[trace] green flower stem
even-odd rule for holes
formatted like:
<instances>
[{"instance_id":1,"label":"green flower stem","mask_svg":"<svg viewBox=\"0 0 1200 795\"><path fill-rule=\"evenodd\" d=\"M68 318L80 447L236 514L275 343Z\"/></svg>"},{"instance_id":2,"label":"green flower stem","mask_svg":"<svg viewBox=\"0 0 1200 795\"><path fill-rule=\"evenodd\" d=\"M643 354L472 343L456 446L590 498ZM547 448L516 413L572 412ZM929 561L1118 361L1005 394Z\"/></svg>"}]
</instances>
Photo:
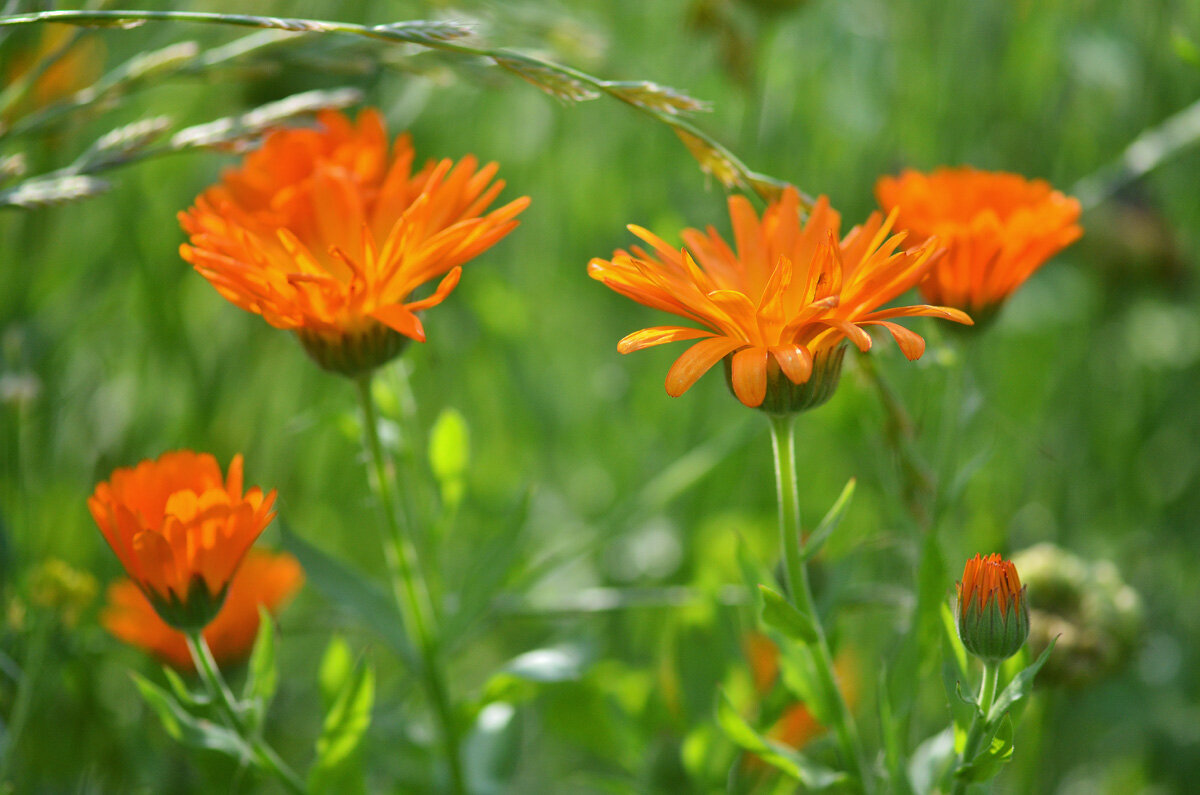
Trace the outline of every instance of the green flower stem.
<instances>
[{"instance_id":1,"label":"green flower stem","mask_svg":"<svg viewBox=\"0 0 1200 795\"><path fill-rule=\"evenodd\" d=\"M979 709L973 720L961 755L958 760L958 767L971 761L979 751L979 746L985 734L990 711L994 701L997 689L1001 664L997 662L985 662L983 678L979 700ZM956 779L951 795L966 795L968 784L965 780Z\"/></svg>"},{"instance_id":2,"label":"green flower stem","mask_svg":"<svg viewBox=\"0 0 1200 795\"><path fill-rule=\"evenodd\" d=\"M861 741L853 717L837 682L828 641L813 600L806 565L801 554L801 527L797 487L793 431L795 415L770 415L780 511L780 530L788 588L793 605L811 620L817 632L817 641L812 647L816 670L823 688L831 699L834 707L834 727L846 764L865 792L872 791L874 781L869 777Z\"/></svg>"},{"instance_id":3,"label":"green flower stem","mask_svg":"<svg viewBox=\"0 0 1200 795\"><path fill-rule=\"evenodd\" d=\"M459 738L451 704L438 659L437 640L431 630L429 617L433 615L433 607L426 583L417 565L415 548L399 525L388 466L378 434L376 413L371 392L372 376L368 373L355 379L363 415L364 435L373 464L377 489L388 532L384 545L394 592L406 626L422 656L421 668L426 687L440 724L454 793L461 795L467 791L462 765Z\"/></svg>"},{"instance_id":4,"label":"green flower stem","mask_svg":"<svg viewBox=\"0 0 1200 795\"><path fill-rule=\"evenodd\" d=\"M257 733L249 731L242 717L238 702L225 681L207 643L198 629L186 633L187 645L199 676L229 724L252 750L258 765L283 784L290 792L302 795L307 792L307 787L299 777Z\"/></svg>"}]
</instances>

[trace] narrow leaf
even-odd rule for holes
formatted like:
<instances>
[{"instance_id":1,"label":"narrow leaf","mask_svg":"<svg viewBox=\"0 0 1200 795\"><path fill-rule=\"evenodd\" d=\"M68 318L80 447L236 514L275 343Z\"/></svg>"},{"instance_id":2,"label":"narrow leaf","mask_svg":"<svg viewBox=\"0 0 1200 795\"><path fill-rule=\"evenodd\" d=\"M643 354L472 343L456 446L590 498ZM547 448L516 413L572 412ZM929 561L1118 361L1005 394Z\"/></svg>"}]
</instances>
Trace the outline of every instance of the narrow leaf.
<instances>
[{"instance_id":1,"label":"narrow leaf","mask_svg":"<svg viewBox=\"0 0 1200 795\"><path fill-rule=\"evenodd\" d=\"M252 756L251 750L240 737L226 728L205 719L196 717L189 712L169 693L138 674L132 672L133 679L145 702L157 715L168 735L186 746L217 751L243 761L251 760Z\"/></svg>"},{"instance_id":2,"label":"narrow leaf","mask_svg":"<svg viewBox=\"0 0 1200 795\"><path fill-rule=\"evenodd\" d=\"M357 747L370 723L374 697L374 672L369 664L361 664L356 666L352 675L348 677L325 718L321 735L316 744L317 759L314 767L333 769L350 756Z\"/></svg>"},{"instance_id":3,"label":"narrow leaf","mask_svg":"<svg viewBox=\"0 0 1200 795\"><path fill-rule=\"evenodd\" d=\"M806 644L817 643L818 635L812 619L800 612L779 593L760 583L759 588L763 598L762 619L767 626L784 634L788 637Z\"/></svg>"},{"instance_id":4,"label":"narrow leaf","mask_svg":"<svg viewBox=\"0 0 1200 795\"><path fill-rule=\"evenodd\" d=\"M245 685L244 698L256 704L259 721L269 705L277 689L278 681L275 646L275 630L272 616L266 608L259 604L259 625L248 666L249 670Z\"/></svg>"},{"instance_id":5,"label":"narrow leaf","mask_svg":"<svg viewBox=\"0 0 1200 795\"><path fill-rule=\"evenodd\" d=\"M957 778L970 782L985 782L996 776L1004 764L1010 762L1014 754L1013 735L1013 723L1006 715L988 746L972 760L958 767L954 774Z\"/></svg>"},{"instance_id":6,"label":"narrow leaf","mask_svg":"<svg viewBox=\"0 0 1200 795\"><path fill-rule=\"evenodd\" d=\"M816 555L840 523L848 507L856 486L856 478L851 478L843 489L840 495L816 529L807 539L801 551L801 560L807 560Z\"/></svg>"},{"instance_id":7,"label":"narrow leaf","mask_svg":"<svg viewBox=\"0 0 1200 795\"><path fill-rule=\"evenodd\" d=\"M1033 680L1037 673L1043 666L1056 645L1056 637L1035 662L1018 674L994 702L988 716L989 723L995 723L1015 705L1027 697L1031 691Z\"/></svg>"}]
</instances>

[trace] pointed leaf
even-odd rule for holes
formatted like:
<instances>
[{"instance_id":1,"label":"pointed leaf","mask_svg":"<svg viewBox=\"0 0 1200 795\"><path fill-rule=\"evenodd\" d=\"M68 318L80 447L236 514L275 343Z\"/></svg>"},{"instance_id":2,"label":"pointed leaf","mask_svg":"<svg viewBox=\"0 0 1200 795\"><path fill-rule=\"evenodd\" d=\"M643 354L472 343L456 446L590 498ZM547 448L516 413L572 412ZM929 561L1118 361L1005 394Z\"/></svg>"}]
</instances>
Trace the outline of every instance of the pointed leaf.
<instances>
[{"instance_id":1,"label":"pointed leaf","mask_svg":"<svg viewBox=\"0 0 1200 795\"><path fill-rule=\"evenodd\" d=\"M988 716L989 723L995 723L1013 707L1028 696L1031 690L1034 677L1044 664L1053 650L1057 641L1057 637L1050 642L1046 649L1034 663L1019 673L994 702Z\"/></svg>"},{"instance_id":2,"label":"pointed leaf","mask_svg":"<svg viewBox=\"0 0 1200 795\"><path fill-rule=\"evenodd\" d=\"M174 669L164 665L162 670L175 697L190 710L203 709L212 703L212 699L209 694L201 692L193 692Z\"/></svg>"},{"instance_id":3,"label":"pointed leaf","mask_svg":"<svg viewBox=\"0 0 1200 795\"><path fill-rule=\"evenodd\" d=\"M794 640L807 644L817 643L818 638L817 631L812 619L800 612L779 593L760 583L759 588L763 598L762 618L766 625Z\"/></svg>"},{"instance_id":4,"label":"pointed leaf","mask_svg":"<svg viewBox=\"0 0 1200 795\"><path fill-rule=\"evenodd\" d=\"M958 767L955 773L956 778L971 782L985 782L996 776L1004 764L1010 762L1014 753L1013 738L1013 723L1006 715L988 746L971 761Z\"/></svg>"},{"instance_id":5,"label":"pointed leaf","mask_svg":"<svg viewBox=\"0 0 1200 795\"><path fill-rule=\"evenodd\" d=\"M856 478L851 478L843 489L840 495L818 526L806 541L801 551L801 559L806 561L816 555L840 523L848 507L856 486Z\"/></svg>"},{"instance_id":6,"label":"pointed leaf","mask_svg":"<svg viewBox=\"0 0 1200 795\"><path fill-rule=\"evenodd\" d=\"M190 713L168 692L136 673L131 673L133 679L145 702L158 716L168 735L186 746L217 751L246 762L253 758L252 751L239 736L224 727Z\"/></svg>"},{"instance_id":7,"label":"pointed leaf","mask_svg":"<svg viewBox=\"0 0 1200 795\"><path fill-rule=\"evenodd\" d=\"M370 723L374 697L374 673L370 664L358 664L347 678L326 715L321 735L316 742L317 759L313 769L333 770L355 751Z\"/></svg>"},{"instance_id":8,"label":"pointed leaf","mask_svg":"<svg viewBox=\"0 0 1200 795\"><path fill-rule=\"evenodd\" d=\"M259 626L248 665L248 673L245 685L243 698L252 704L251 716L254 727L259 726L276 691L278 683L278 675L275 648L275 630L272 616L264 606L259 605Z\"/></svg>"}]
</instances>

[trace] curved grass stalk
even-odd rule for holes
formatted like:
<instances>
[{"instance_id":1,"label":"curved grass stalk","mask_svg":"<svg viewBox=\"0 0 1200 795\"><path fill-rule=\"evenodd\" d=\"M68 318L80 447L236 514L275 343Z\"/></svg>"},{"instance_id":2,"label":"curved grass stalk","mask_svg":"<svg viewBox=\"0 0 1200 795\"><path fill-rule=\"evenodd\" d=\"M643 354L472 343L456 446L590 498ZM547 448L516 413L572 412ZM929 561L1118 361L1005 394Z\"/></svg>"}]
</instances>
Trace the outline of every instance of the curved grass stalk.
<instances>
[{"instance_id":1,"label":"curved grass stalk","mask_svg":"<svg viewBox=\"0 0 1200 795\"><path fill-rule=\"evenodd\" d=\"M765 201L773 199L786 183L754 171L710 135L679 116L706 109L705 104L678 91L649 82L608 81L573 68L511 50L461 42L472 30L458 23L419 20L371 26L334 21L233 14L176 11L114 10L110 11L48 11L0 17L0 27L52 22L90 26L133 27L151 21L173 21L248 27L305 33L343 34L417 46L464 56L482 57L534 84L538 88L566 101L581 101L605 94L670 127L678 135L705 171L729 188L753 192ZM805 196L803 201L811 207L811 200Z\"/></svg>"}]
</instances>

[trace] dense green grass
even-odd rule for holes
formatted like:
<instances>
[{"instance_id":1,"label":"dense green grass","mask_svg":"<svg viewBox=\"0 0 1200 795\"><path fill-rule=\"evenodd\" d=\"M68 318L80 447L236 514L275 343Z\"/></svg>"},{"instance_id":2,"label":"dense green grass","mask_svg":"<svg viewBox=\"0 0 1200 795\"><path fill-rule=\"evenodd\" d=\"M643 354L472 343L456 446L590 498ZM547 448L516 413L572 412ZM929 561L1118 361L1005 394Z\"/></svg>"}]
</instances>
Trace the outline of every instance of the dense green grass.
<instances>
[{"instance_id":1,"label":"dense green grass","mask_svg":"<svg viewBox=\"0 0 1200 795\"><path fill-rule=\"evenodd\" d=\"M383 44L323 40L302 49L365 67L343 75L298 58L282 67L176 80L129 96L104 113L22 144L35 170L63 165L106 129L156 113L194 124L316 86L359 85L396 130L412 129L419 155L497 159L510 196L533 197L517 232L469 266L452 299L426 316L429 343L412 346L385 385L411 385L418 421L396 444L423 471L426 429L445 407L459 410L471 429L468 497L444 535L443 577L458 589L479 581L504 551L515 560L506 606L462 646L453 664L453 690L465 700L509 657L547 645L577 649L585 662L578 679L535 688L518 708L509 792L675 792L720 789L733 752L711 725L715 685L745 675L739 636L754 623L750 610L720 603L721 585L742 583L735 556L739 537L768 563L774 562L775 500L766 423L731 398L716 372L676 400L661 385L676 348L619 357L617 339L660 318L586 277L586 261L632 242L624 224L641 223L674 242L682 225L728 227L723 197L669 130L607 99L569 106L508 75L426 53L378 67ZM0 594L5 612L0 717L11 718L20 668L35 679L7 781L15 791L224 791L232 770L218 759L196 760L172 744L137 699L126 668L156 676L157 666L99 629L94 599L73 622L35 600L32 572L56 557L106 583L121 572L86 513L85 497L111 470L180 446L245 457L248 481L279 489L281 515L294 532L331 554L382 578L376 521L363 473L352 385L315 369L292 338L226 303L177 256L183 236L174 218L232 159L204 152L157 160L112 173L113 191L82 203L27 212L0 210L0 375L36 383L36 397L0 403ZM1084 216L1085 238L1046 267L1012 300L998 324L966 348L928 322L912 323L931 343L923 360L909 365L889 342L874 353L915 417L920 447L947 485L976 456L981 464L939 524L953 577L966 556L1053 541L1087 558L1111 558L1145 602L1144 640L1121 671L1085 689L1046 689L1026 719L1030 737L997 787L1010 792L1183 792L1198 777L1200 499L1200 313L1194 271L1200 258L1200 153L1192 148ZM959 162L1046 178L1065 190L1117 157L1134 136L1200 97L1200 68L1177 55L1173 35L1200 39L1200 7L1192 3L814 0L773 16L756 16L749 2L619 3L462 3L497 43L530 47L609 79L652 79L713 103L698 122L754 168L829 197L853 221L873 209L872 185L879 174ZM838 605L837 633L857 651L866 691L873 691L880 658L902 633L918 548L878 400L851 359L837 396L798 423L802 507L810 524L856 476L855 502L821 562L821 602ZM376 637L310 586L281 617L283 686L267 731L286 758L305 760L317 731L315 667L331 630L344 634L381 668L380 695L365 756L373 787L391 779L422 787L429 731L412 687ZM218 28L156 23L129 31L95 30L110 63L187 37L212 45L241 33ZM375 23L442 13L442 3L269 3L255 11ZM688 603L587 613L568 609L575 594L591 586L689 586ZM911 744L944 726L942 687L924 682ZM863 707L864 732L875 734L873 710ZM706 28L705 13L729 16Z\"/></svg>"}]
</instances>

